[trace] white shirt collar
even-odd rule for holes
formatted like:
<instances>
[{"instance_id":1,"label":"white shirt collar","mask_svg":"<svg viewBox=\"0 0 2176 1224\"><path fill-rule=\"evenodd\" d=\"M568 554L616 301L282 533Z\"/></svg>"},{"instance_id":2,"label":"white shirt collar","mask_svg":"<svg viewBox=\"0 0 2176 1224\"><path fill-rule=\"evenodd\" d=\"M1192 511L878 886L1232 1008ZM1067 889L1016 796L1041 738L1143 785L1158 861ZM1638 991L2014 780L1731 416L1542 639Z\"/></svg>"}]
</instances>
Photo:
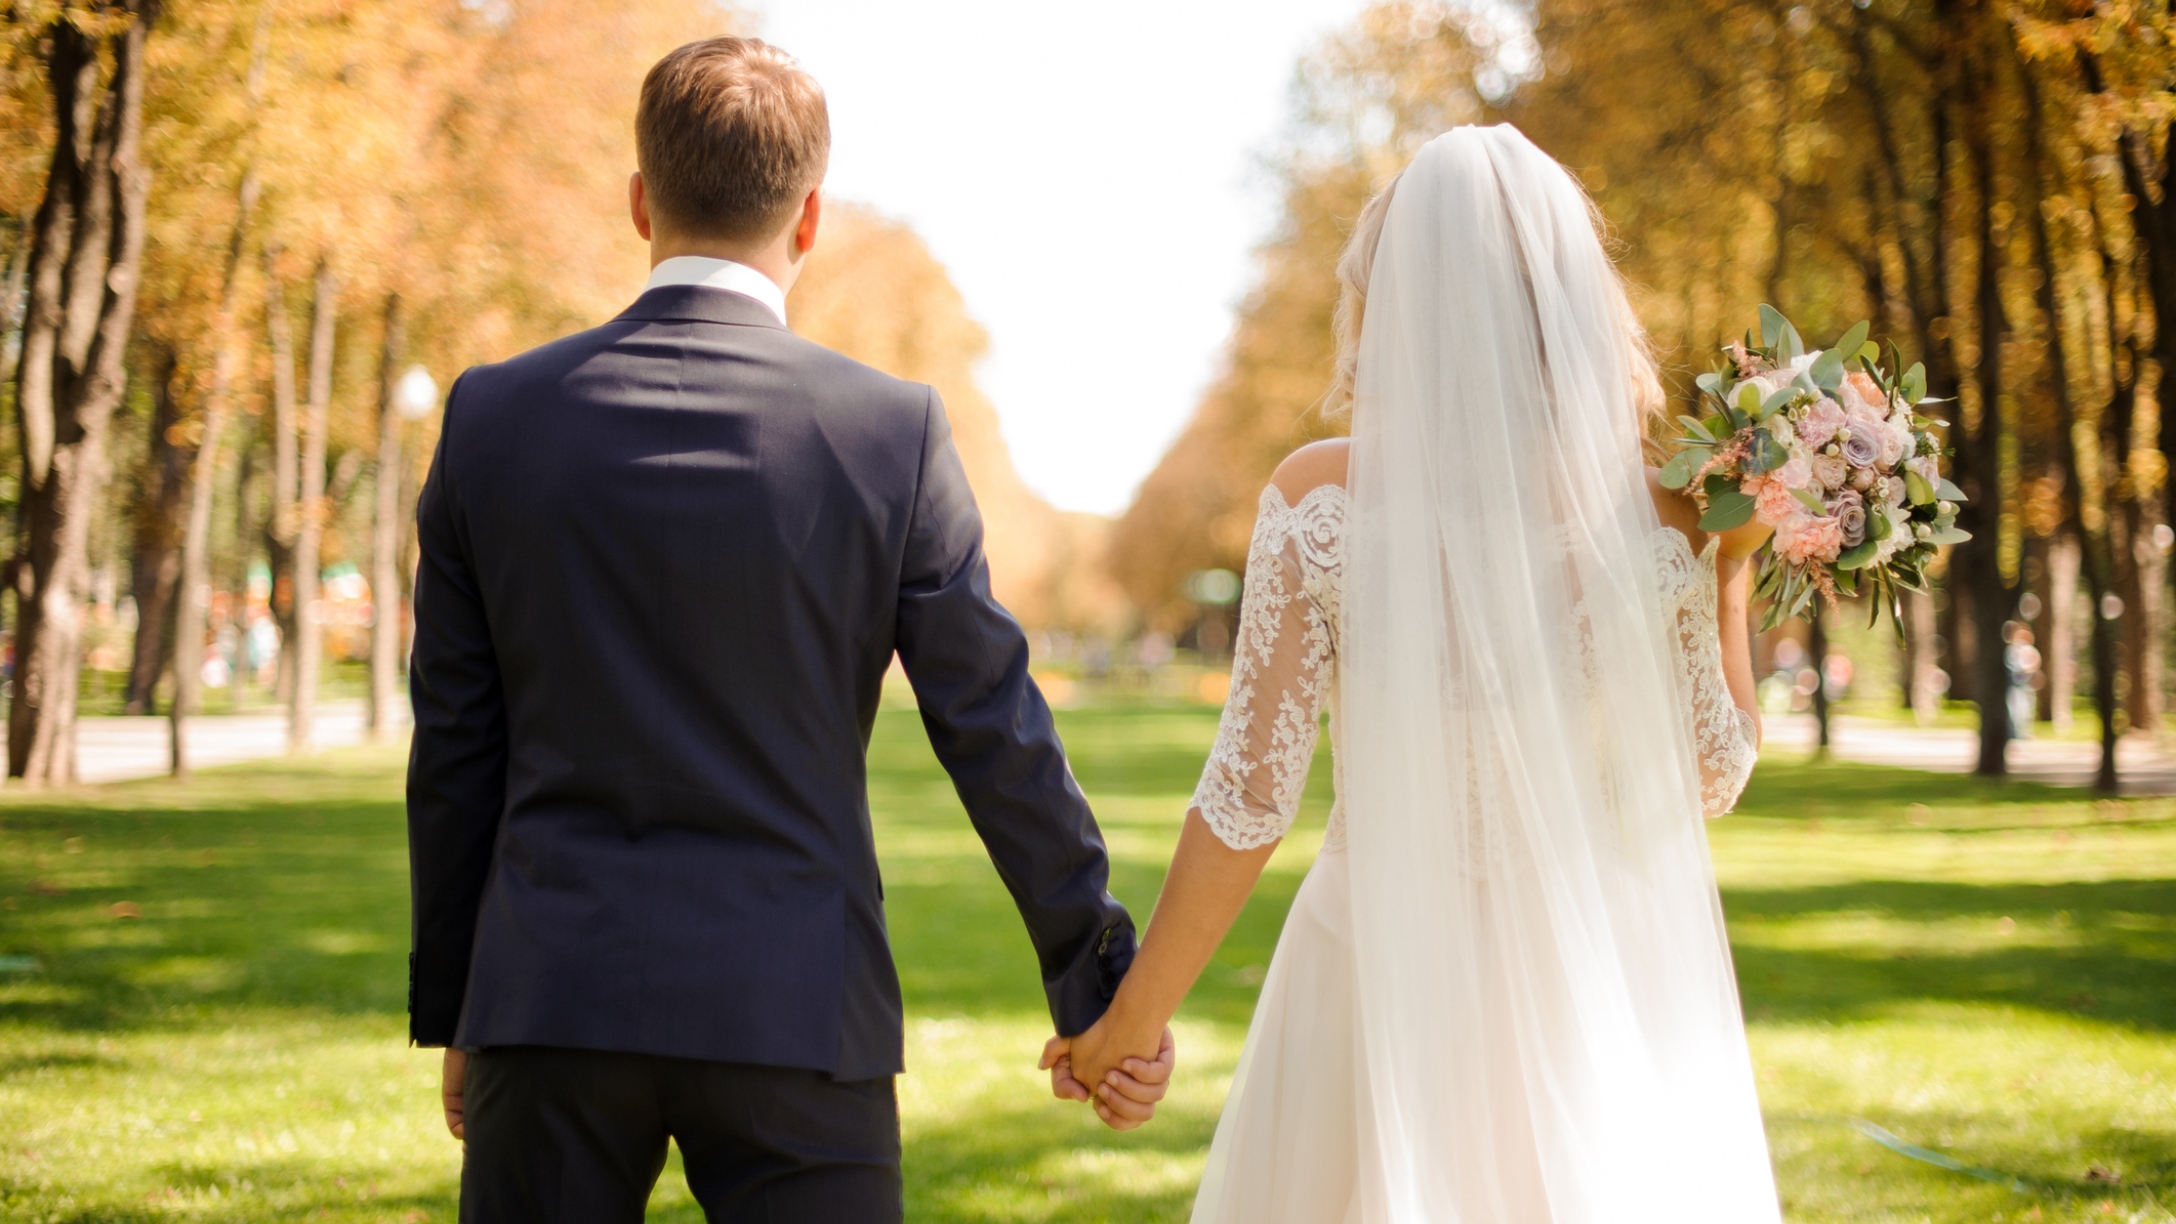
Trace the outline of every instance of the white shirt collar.
<instances>
[{"instance_id":1,"label":"white shirt collar","mask_svg":"<svg viewBox=\"0 0 2176 1224\"><path fill-rule=\"evenodd\" d=\"M764 306L784 325L786 321L785 294L774 281L759 271L739 263L705 256L678 256L665 259L654 266L644 291L669 286L696 286L724 290L750 297Z\"/></svg>"}]
</instances>

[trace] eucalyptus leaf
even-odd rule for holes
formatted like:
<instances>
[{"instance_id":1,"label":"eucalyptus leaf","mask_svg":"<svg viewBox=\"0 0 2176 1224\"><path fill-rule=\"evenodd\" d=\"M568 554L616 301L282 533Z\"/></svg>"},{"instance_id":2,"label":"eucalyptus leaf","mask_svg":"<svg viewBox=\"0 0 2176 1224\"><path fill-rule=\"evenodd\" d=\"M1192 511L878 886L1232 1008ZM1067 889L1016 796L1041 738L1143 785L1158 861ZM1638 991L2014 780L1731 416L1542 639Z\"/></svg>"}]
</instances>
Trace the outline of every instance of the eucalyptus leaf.
<instances>
[{"instance_id":1,"label":"eucalyptus leaf","mask_svg":"<svg viewBox=\"0 0 2176 1224\"><path fill-rule=\"evenodd\" d=\"M1878 541L1885 540L1896 530L1887 513L1870 510L1868 514L1868 538Z\"/></svg>"},{"instance_id":2,"label":"eucalyptus leaf","mask_svg":"<svg viewBox=\"0 0 2176 1224\"><path fill-rule=\"evenodd\" d=\"M1973 538L1972 534L1951 524L1943 524L1937 526L1926 542L1937 545L1949 545L1960 544Z\"/></svg>"},{"instance_id":3,"label":"eucalyptus leaf","mask_svg":"<svg viewBox=\"0 0 2176 1224\"><path fill-rule=\"evenodd\" d=\"M1878 542L1868 539L1842 552L1837 561L1838 567L1843 570L1858 570L1873 561L1878 551Z\"/></svg>"},{"instance_id":4,"label":"eucalyptus leaf","mask_svg":"<svg viewBox=\"0 0 2176 1224\"><path fill-rule=\"evenodd\" d=\"M1718 371L1711 371L1700 375L1695 380L1698 390L1720 397L1723 389L1723 374Z\"/></svg>"},{"instance_id":5,"label":"eucalyptus leaf","mask_svg":"<svg viewBox=\"0 0 2176 1224\"><path fill-rule=\"evenodd\" d=\"M1782 346L1779 350L1778 365L1788 365L1806 352L1802 339L1796 329L1787 320L1783 326Z\"/></svg>"},{"instance_id":6,"label":"eucalyptus leaf","mask_svg":"<svg viewBox=\"0 0 2176 1224\"><path fill-rule=\"evenodd\" d=\"M1754 432L1751 448L1745 462L1745 468L1748 473L1758 475L1776 470L1789 461L1789 451L1765 429Z\"/></svg>"},{"instance_id":7,"label":"eucalyptus leaf","mask_svg":"<svg viewBox=\"0 0 2176 1224\"><path fill-rule=\"evenodd\" d=\"M1923 363L1914 363L1903 375L1901 393L1906 402L1916 404L1923 401L1926 391L1926 375Z\"/></svg>"},{"instance_id":8,"label":"eucalyptus leaf","mask_svg":"<svg viewBox=\"0 0 2176 1224\"><path fill-rule=\"evenodd\" d=\"M1762 402L1758 385L1749 381L1739 384L1734 400L1735 409L1746 416L1748 420L1758 420Z\"/></svg>"},{"instance_id":9,"label":"eucalyptus leaf","mask_svg":"<svg viewBox=\"0 0 2176 1224\"><path fill-rule=\"evenodd\" d=\"M1726 531L1742 525L1752 518L1756 505L1755 499L1737 490L1733 489L1711 498L1708 511L1704 514L1698 524L1701 530L1708 532Z\"/></svg>"},{"instance_id":10,"label":"eucalyptus leaf","mask_svg":"<svg viewBox=\"0 0 2176 1224\"><path fill-rule=\"evenodd\" d=\"M1915 506L1927 505L1936 501L1936 491L1920 474L1906 470L1905 479L1908 502Z\"/></svg>"},{"instance_id":11,"label":"eucalyptus leaf","mask_svg":"<svg viewBox=\"0 0 2176 1224\"><path fill-rule=\"evenodd\" d=\"M1774 306L1763 303L1758 310L1761 332L1762 347L1773 348L1781 343L1785 330L1791 328L1788 320Z\"/></svg>"},{"instance_id":12,"label":"eucalyptus leaf","mask_svg":"<svg viewBox=\"0 0 2176 1224\"><path fill-rule=\"evenodd\" d=\"M1689 415L1681 415L1676 418L1686 429L1689 433L1705 439L1711 443L1716 440L1701 421Z\"/></svg>"},{"instance_id":13,"label":"eucalyptus leaf","mask_svg":"<svg viewBox=\"0 0 2176 1224\"><path fill-rule=\"evenodd\" d=\"M1835 580L1839 591L1847 595L1856 595L1858 591L1858 576L1856 571L1849 569L1844 569L1835 575Z\"/></svg>"},{"instance_id":14,"label":"eucalyptus leaf","mask_svg":"<svg viewBox=\"0 0 2176 1224\"><path fill-rule=\"evenodd\" d=\"M1802 488L1792 490L1793 495L1815 515L1827 515L1827 510L1818 496L1809 490Z\"/></svg>"},{"instance_id":15,"label":"eucalyptus leaf","mask_svg":"<svg viewBox=\"0 0 2176 1224\"><path fill-rule=\"evenodd\" d=\"M1763 420L1793 402L1801 392L1794 386L1786 386L1776 390L1762 401L1756 420Z\"/></svg>"},{"instance_id":16,"label":"eucalyptus leaf","mask_svg":"<svg viewBox=\"0 0 2176 1224\"><path fill-rule=\"evenodd\" d=\"M1832 392L1840 385L1844 372L1844 358L1840 349L1832 348L1820 353L1813 361L1807 372L1812 381L1824 392Z\"/></svg>"},{"instance_id":17,"label":"eucalyptus leaf","mask_svg":"<svg viewBox=\"0 0 2176 1224\"><path fill-rule=\"evenodd\" d=\"M1871 325L1866 321L1862 320L1850 327L1829 351L1838 354L1839 362L1848 360L1859 355L1866 342Z\"/></svg>"},{"instance_id":18,"label":"eucalyptus leaf","mask_svg":"<svg viewBox=\"0 0 2176 1224\"><path fill-rule=\"evenodd\" d=\"M1679 452L1662 466L1658 478L1663 487L1674 490L1681 489L1687 485L1706 457L1703 452L1695 449L1687 449Z\"/></svg>"},{"instance_id":19,"label":"eucalyptus leaf","mask_svg":"<svg viewBox=\"0 0 2176 1224\"><path fill-rule=\"evenodd\" d=\"M1964 492L1948 479L1944 478L1939 480L1935 488L1936 496L1944 501L1962 503L1968 500Z\"/></svg>"}]
</instances>

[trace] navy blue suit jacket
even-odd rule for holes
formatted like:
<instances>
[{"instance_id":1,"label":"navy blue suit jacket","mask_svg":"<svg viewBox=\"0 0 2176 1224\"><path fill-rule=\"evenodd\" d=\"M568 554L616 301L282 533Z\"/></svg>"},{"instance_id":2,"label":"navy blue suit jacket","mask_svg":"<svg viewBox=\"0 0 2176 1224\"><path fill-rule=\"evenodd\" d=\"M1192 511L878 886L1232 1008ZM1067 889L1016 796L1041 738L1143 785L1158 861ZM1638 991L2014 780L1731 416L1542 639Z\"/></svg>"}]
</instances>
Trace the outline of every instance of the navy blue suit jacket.
<instances>
[{"instance_id":1,"label":"navy blue suit jacket","mask_svg":"<svg viewBox=\"0 0 2176 1224\"><path fill-rule=\"evenodd\" d=\"M438 450L421 496L411 686L415 725L407 795L413 886L412 1037L418 1044L560 1046L809 1068L854 1080L902 1070L901 999L889 951L865 786L865 754L886 672L895 652L912 683L930 740L1027 924L1057 1029L1076 1034L1101 1015L1134 950L1132 921L1107 890L1107 852L1031 677L1023 633L990 595L980 520L937 396L794 336L751 298L705 287L652 289L611 323L463 375L449 395Z\"/></svg>"}]
</instances>

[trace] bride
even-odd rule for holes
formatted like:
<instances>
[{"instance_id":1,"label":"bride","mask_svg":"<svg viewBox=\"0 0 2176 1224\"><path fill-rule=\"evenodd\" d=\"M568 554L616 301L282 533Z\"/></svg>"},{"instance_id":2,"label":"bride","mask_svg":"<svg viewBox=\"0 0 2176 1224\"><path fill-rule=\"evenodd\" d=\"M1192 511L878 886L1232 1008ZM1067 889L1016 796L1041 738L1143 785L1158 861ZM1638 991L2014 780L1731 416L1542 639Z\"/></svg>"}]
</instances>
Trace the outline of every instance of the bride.
<instances>
[{"instance_id":1,"label":"bride","mask_svg":"<svg viewBox=\"0 0 2176 1224\"><path fill-rule=\"evenodd\" d=\"M1324 711L1331 715L1336 801L1318 858L1289 913L1205 1169L1193 1220L1221 1224L1773 1223L1779 1211L1702 817L1728 811L1751 769L1758 735L1744 608L1753 531L1705 536L1688 501L1659 487L1641 462L1643 429L1662 397L1586 198L1563 169L1511 127L1459 128L1435 139L1364 213L1342 263L1340 381L1350 389L1352 436L1294 453L1264 490L1250 553L1230 698L1144 944L1102 1022L1051 1051L1061 1086L1092 1085L1105 1120L1123 1127L1161 1093L1159 1038L1294 819Z\"/></svg>"}]
</instances>

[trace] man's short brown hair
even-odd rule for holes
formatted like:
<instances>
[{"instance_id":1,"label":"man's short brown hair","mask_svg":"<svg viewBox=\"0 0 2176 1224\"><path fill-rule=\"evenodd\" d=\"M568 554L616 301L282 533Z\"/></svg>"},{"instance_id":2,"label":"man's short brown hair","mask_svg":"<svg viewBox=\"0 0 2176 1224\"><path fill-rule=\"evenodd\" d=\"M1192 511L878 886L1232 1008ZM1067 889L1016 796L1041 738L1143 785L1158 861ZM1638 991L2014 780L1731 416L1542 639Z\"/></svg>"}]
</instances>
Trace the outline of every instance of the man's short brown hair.
<instances>
[{"instance_id":1,"label":"man's short brown hair","mask_svg":"<svg viewBox=\"0 0 2176 1224\"><path fill-rule=\"evenodd\" d=\"M665 56L648 73L642 87L636 120L637 156L651 212L678 230L697 235L736 241L766 239L787 224L805 195L822 182L831 138L826 103L820 86L787 53L754 38L720 37L686 44Z\"/></svg>"}]
</instances>

